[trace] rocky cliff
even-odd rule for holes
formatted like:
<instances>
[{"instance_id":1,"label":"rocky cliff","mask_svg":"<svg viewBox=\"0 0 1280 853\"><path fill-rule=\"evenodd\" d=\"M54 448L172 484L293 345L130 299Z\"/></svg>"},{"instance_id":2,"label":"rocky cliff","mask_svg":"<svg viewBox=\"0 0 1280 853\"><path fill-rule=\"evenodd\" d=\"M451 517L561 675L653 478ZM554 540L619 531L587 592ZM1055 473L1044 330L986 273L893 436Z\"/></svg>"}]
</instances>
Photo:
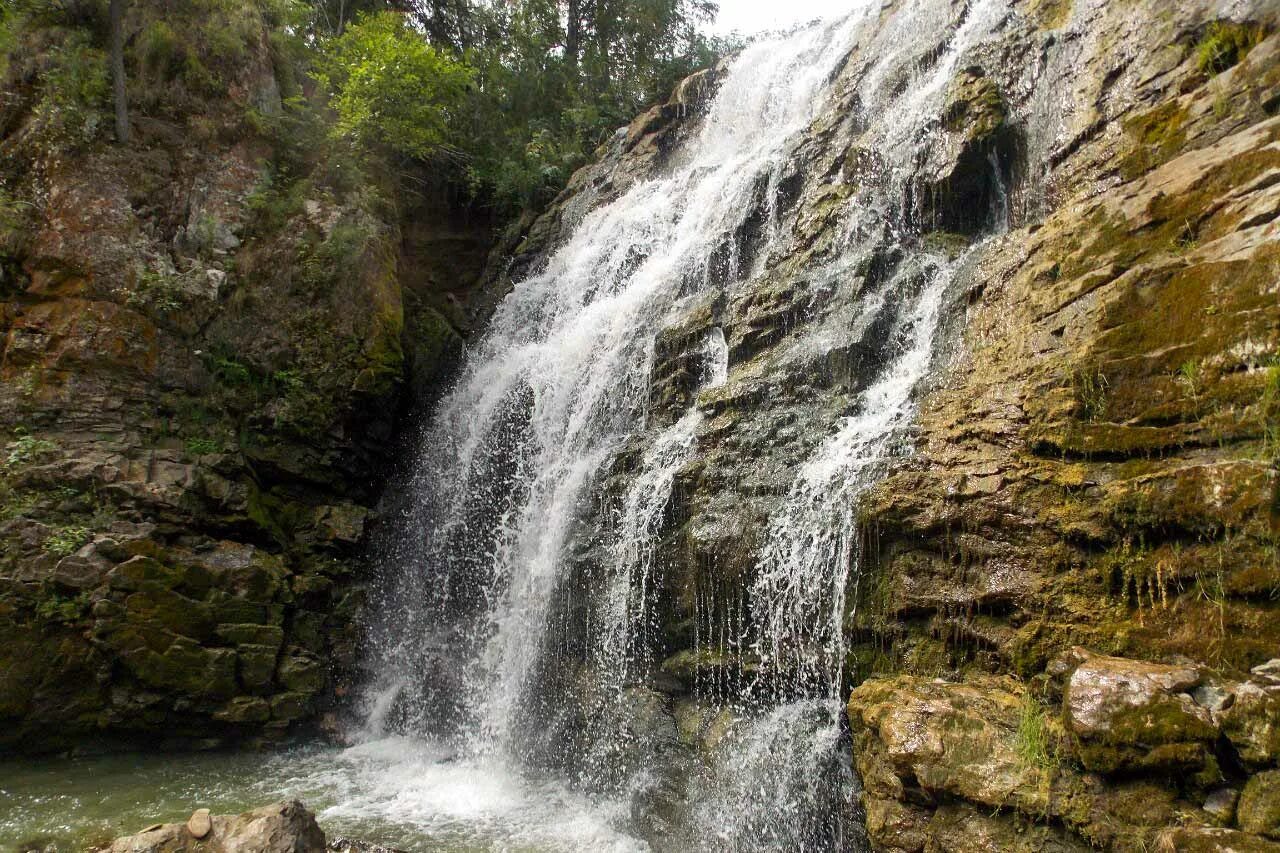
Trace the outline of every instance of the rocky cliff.
<instances>
[{"instance_id":1,"label":"rocky cliff","mask_svg":"<svg viewBox=\"0 0 1280 853\"><path fill-rule=\"evenodd\" d=\"M726 246L718 268L727 295L692 306L655 341L648 430L619 456L599 500L616 502L654 434L690 404L701 413L694 460L680 471L661 532L659 673L631 692L655 728L697 750L724 733L716 705L755 678L762 664L750 642L748 596L774 513L797 469L883 363L873 328L860 343L815 354L796 343L823 323L849 323L846 307L890 277L924 277L917 253L962 259L946 298L945 343L923 399L907 458L890 463L883 481L855 507L860 535L846 621L851 739L872 846L881 850L1276 849L1280 731L1280 557L1280 443L1280 268L1277 183L1280 131L1280 12L1273 3L1051 2L1016 2L997 24L999 36L965 49L917 163L892 163L872 143L876 118L862 115L859 88L868 71L907 78L938 61L947 41L883 66L900 3L872 12L886 32L854 50L832 81L833 103L810 129L786 177L760 190L758 210ZM601 163L581 173L517 251L516 270L529 269L590 209L667 166L675 143L696 124L698 94L716 82L712 71L620 133ZM906 169L908 236L869 228L855 264L832 254L841 211ZM722 328L730 360L727 382L699 393L707 333ZM608 560L580 547L580 582L602 585ZM981 3L926 3L958 30Z\"/></svg>"},{"instance_id":2,"label":"rocky cliff","mask_svg":"<svg viewBox=\"0 0 1280 853\"><path fill-rule=\"evenodd\" d=\"M107 138L100 22L58 16L30 21L26 45L9 55L0 121L0 750L41 751L112 740L172 747L280 737L299 721L311 719L345 690L362 600L360 554L405 406L432 394L469 324L463 305L483 266L492 224L464 211L426 176L426 190L411 195L324 136L323 118L308 117L305 84L266 5L226 3L211 9L134 1L126 21L135 139L125 147Z\"/></svg>"}]
</instances>

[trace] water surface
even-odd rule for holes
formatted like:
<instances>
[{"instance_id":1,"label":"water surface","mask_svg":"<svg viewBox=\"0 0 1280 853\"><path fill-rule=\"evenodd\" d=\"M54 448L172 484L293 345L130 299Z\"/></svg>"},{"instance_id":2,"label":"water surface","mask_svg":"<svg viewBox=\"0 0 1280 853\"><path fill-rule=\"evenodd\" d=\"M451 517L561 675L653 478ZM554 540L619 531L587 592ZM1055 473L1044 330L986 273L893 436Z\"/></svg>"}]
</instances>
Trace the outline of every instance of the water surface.
<instances>
[{"instance_id":1,"label":"water surface","mask_svg":"<svg viewBox=\"0 0 1280 853\"><path fill-rule=\"evenodd\" d=\"M171 755L126 755L0 762L0 851L25 850L82 851L119 835L134 833L154 823L183 821L197 808L207 807L217 814L235 814L281 799L298 798L314 811L329 839L342 835L413 851L491 851L644 850L645 846L618 829L625 815L615 803L591 800L552 781L527 779L498 764L458 761L427 742L390 737L346 749L323 746L301 747L277 753L206 753Z\"/></svg>"}]
</instances>

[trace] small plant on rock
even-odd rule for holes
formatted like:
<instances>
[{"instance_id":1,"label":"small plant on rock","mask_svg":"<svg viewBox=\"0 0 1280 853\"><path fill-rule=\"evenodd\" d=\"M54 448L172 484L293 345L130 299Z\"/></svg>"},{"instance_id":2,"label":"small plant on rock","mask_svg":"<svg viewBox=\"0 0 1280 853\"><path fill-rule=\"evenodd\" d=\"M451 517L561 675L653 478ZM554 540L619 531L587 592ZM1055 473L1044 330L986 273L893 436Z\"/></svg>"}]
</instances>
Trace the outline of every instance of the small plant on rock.
<instances>
[{"instance_id":1,"label":"small plant on rock","mask_svg":"<svg viewBox=\"0 0 1280 853\"><path fill-rule=\"evenodd\" d=\"M1048 724L1043 707L1029 693L1023 698L1019 711L1019 722L1015 737L1018 755L1027 766L1042 769L1048 769L1058 765L1056 751L1052 746Z\"/></svg>"},{"instance_id":2,"label":"small plant on rock","mask_svg":"<svg viewBox=\"0 0 1280 853\"><path fill-rule=\"evenodd\" d=\"M69 526L55 529L46 539L41 548L47 553L57 557L65 557L74 553L88 541L91 535L87 528L79 526Z\"/></svg>"},{"instance_id":3,"label":"small plant on rock","mask_svg":"<svg viewBox=\"0 0 1280 853\"><path fill-rule=\"evenodd\" d=\"M1261 27L1220 21L1212 23L1196 46L1197 64L1200 71L1212 76L1227 70L1242 61L1251 49L1263 40L1265 33Z\"/></svg>"},{"instance_id":4,"label":"small plant on rock","mask_svg":"<svg viewBox=\"0 0 1280 853\"><path fill-rule=\"evenodd\" d=\"M41 460L57 450L57 445L53 442L26 433L21 427L17 429L18 436L15 441L9 445L9 450L3 467L7 469L17 469Z\"/></svg>"},{"instance_id":5,"label":"small plant on rock","mask_svg":"<svg viewBox=\"0 0 1280 853\"><path fill-rule=\"evenodd\" d=\"M1075 377L1075 392L1081 414L1084 420L1096 421L1101 419L1105 413L1107 402L1108 379L1097 367L1079 370Z\"/></svg>"}]
</instances>

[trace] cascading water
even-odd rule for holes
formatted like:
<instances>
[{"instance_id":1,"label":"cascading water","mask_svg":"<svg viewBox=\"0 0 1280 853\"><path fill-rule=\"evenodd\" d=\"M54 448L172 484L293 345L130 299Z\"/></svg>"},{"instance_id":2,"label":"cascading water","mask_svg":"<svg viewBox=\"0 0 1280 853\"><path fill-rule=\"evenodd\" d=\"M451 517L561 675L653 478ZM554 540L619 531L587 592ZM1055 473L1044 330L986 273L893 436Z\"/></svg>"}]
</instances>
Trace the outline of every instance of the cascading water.
<instances>
[{"instance_id":1,"label":"cascading water","mask_svg":"<svg viewBox=\"0 0 1280 853\"><path fill-rule=\"evenodd\" d=\"M878 0L841 19L753 45L731 62L698 130L672 158L663 176L637 184L615 201L582 212L570 237L504 300L423 434L379 605L364 743L351 750L373 762L376 790L354 801L424 825L440 819L447 837L463 824L490 823L477 838L573 848L642 845L636 835L663 849L844 849L858 846L850 811L855 783L839 720L846 651L843 627L859 581L856 502L903 446L917 385L930 369L945 293L961 260L924 250L908 222L910 166L935 135L942 91L966 51L999 24L1004 3L976 0L956 22L941 14L933 25L907 11L882 22ZM734 591L692 588L692 657L734 658L733 666L697 671L689 702L726 721L712 753L696 760L651 719L665 715L671 701L650 686L666 653L661 611L671 590L663 551L683 471L700 460L711 424L702 404L736 378L728 327L712 322L692 347L697 370L688 399L673 413L651 408L656 339L700 306L728 303L766 276L790 250L789 169L854 49L875 59L856 78L861 145L883 153L882 179L842 203L829 256L810 271L810 306L777 358L806 364L843 349L869 352L838 408L812 422L819 435L774 502L748 578ZM943 34L945 48L922 66L894 42L921 46ZM473 792L474 813L435 796L451 784ZM864 271L888 255L894 259L875 280ZM563 818L580 827L571 838L553 828ZM994 223L1008 221L1001 183ZM387 799L388 784L408 789Z\"/></svg>"}]
</instances>

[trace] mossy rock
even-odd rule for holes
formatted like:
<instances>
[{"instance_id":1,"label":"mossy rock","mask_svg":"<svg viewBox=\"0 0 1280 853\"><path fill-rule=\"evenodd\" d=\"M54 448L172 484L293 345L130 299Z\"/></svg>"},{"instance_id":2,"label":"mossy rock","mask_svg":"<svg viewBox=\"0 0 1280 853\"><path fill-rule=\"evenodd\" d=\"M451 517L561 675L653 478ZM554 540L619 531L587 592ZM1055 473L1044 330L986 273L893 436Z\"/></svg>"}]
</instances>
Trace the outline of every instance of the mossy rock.
<instances>
[{"instance_id":1,"label":"mossy rock","mask_svg":"<svg viewBox=\"0 0 1280 853\"><path fill-rule=\"evenodd\" d=\"M967 68L958 73L951 82L941 119L944 128L950 131L960 133L968 140L977 142L989 139L1003 127L1007 119L1007 106L998 85L978 68Z\"/></svg>"},{"instance_id":2,"label":"mossy rock","mask_svg":"<svg viewBox=\"0 0 1280 853\"><path fill-rule=\"evenodd\" d=\"M1280 840L1280 770L1273 770L1257 774L1248 780L1240 797L1237 814L1240 827L1248 832L1259 834L1272 839Z\"/></svg>"}]
</instances>

